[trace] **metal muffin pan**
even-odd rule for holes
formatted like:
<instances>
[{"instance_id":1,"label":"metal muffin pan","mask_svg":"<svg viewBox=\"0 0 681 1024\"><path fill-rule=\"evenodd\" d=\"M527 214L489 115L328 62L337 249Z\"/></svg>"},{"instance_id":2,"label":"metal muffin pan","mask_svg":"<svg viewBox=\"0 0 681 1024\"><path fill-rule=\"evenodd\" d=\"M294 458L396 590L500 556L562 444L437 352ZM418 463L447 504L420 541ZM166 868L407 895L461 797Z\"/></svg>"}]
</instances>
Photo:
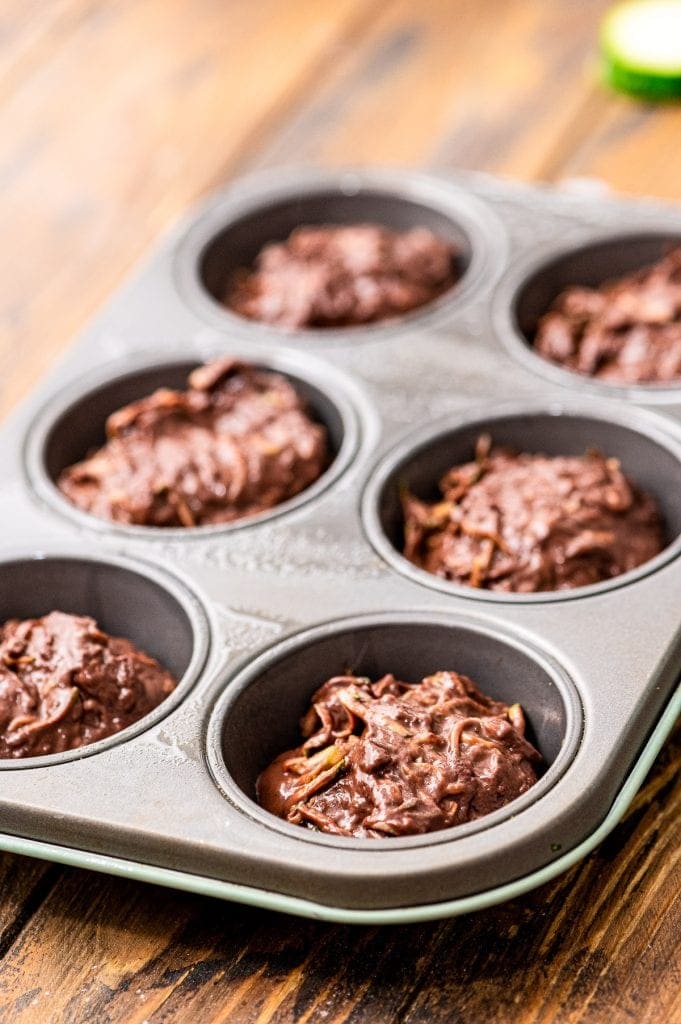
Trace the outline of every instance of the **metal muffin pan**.
<instances>
[{"instance_id":1,"label":"metal muffin pan","mask_svg":"<svg viewBox=\"0 0 681 1024\"><path fill-rule=\"evenodd\" d=\"M345 921L408 921L468 911L523 892L575 862L616 822L671 727L678 701L681 494L681 400L646 389L624 392L607 387L608 402L576 374L549 374L511 338L522 281L517 270L552 261L558 236L564 252L623 234L613 273L628 267L631 240L681 234L681 210L659 204L598 199L520 186L471 175L436 177L399 171L299 172L260 176L235 184L180 224L135 278L110 303L63 362L5 426L0 465L4 538L13 551L0 566L0 606L4 617L45 612L52 603L96 615L105 629L128 635L183 677L179 688L155 713L115 738L49 761L2 762L1 847L301 914ZM253 800L254 778L270 756L294 740L295 722L314 687L347 665L369 672L402 671L411 678L445 667L467 672L492 695L521 702L546 763L546 773L527 795L479 822L421 837L367 841L317 835L269 816ZM320 482L272 514L224 527L171 530L116 527L73 510L54 487L60 468L101 441L106 414L160 384L178 384L192 365L223 352L287 373L328 427L335 459ZM666 518L669 546L645 567L607 585L525 599L453 587L415 570L399 555L394 484L400 473L427 491L451 451L451 465L486 424L496 438L540 450L577 451L599 442L660 500ZM231 252L232 266L250 257L261 242L284 234L300 220L376 219L398 227L425 222L460 242L465 273L452 292L402 321L368 328L288 333L250 323L218 307L218 263ZM119 569L128 584L103 585Z\"/></svg>"}]
</instances>

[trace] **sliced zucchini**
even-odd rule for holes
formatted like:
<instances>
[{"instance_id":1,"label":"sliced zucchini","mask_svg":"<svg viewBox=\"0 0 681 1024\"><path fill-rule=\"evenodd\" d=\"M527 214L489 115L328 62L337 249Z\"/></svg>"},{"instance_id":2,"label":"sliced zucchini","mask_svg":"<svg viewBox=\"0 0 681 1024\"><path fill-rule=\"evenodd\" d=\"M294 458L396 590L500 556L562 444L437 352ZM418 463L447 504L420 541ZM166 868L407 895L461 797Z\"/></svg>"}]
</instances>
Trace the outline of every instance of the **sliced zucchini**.
<instances>
[{"instance_id":1,"label":"sliced zucchini","mask_svg":"<svg viewBox=\"0 0 681 1024\"><path fill-rule=\"evenodd\" d=\"M600 39L604 73L607 81L616 89L654 100L681 97L681 0L627 0L611 8L602 23Z\"/></svg>"}]
</instances>

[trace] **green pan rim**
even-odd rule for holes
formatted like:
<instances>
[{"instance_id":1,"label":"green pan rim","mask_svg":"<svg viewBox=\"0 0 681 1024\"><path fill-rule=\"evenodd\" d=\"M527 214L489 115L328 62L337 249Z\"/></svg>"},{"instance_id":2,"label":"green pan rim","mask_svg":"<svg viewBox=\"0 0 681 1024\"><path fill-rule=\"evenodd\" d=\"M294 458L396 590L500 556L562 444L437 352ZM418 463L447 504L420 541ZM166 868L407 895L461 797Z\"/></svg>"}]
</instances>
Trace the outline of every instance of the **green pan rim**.
<instances>
[{"instance_id":1,"label":"green pan rim","mask_svg":"<svg viewBox=\"0 0 681 1024\"><path fill-rule=\"evenodd\" d=\"M110 855L95 853L41 841L0 833L0 850L167 887L303 917L345 924L368 925L408 924L456 916L485 909L520 896L562 874L595 849L619 822L639 789L681 712L681 684L679 684L605 818L591 834L575 847L542 868L509 883L468 896L429 904L373 910L342 908L243 885L141 863Z\"/></svg>"}]
</instances>

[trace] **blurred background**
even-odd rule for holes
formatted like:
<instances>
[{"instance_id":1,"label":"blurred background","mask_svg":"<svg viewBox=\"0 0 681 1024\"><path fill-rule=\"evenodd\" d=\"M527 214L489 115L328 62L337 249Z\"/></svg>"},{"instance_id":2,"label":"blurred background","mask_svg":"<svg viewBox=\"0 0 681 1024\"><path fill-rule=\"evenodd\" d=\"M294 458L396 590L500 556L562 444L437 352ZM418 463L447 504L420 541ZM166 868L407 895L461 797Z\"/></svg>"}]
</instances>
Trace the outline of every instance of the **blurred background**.
<instances>
[{"instance_id":1,"label":"blurred background","mask_svg":"<svg viewBox=\"0 0 681 1024\"><path fill-rule=\"evenodd\" d=\"M0 236L4 240L0 278L0 416L22 397L156 237L195 199L226 179L258 167L294 163L389 162L439 168L472 168L526 179L551 181L584 176L602 178L617 191L680 198L681 106L653 106L613 94L601 84L597 66L598 24L608 5L602 0L237 0L2 0L0 7Z\"/></svg>"}]
</instances>

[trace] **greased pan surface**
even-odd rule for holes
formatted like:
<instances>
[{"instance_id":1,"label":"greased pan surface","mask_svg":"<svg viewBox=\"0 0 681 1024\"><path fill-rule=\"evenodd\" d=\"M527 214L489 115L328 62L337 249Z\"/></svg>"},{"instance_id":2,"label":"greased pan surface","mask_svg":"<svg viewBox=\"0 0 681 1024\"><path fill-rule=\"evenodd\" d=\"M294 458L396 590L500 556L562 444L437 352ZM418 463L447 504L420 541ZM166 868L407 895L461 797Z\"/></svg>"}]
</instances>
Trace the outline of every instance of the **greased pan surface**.
<instances>
[{"instance_id":1,"label":"greased pan surface","mask_svg":"<svg viewBox=\"0 0 681 1024\"><path fill-rule=\"evenodd\" d=\"M348 920L404 920L474 909L538 883L589 847L617 811L669 727L670 701L678 670L681 582L681 389L598 386L539 361L525 340L543 303L577 270L597 280L653 258L681 231L681 210L651 204L560 194L467 175L449 179L399 171L301 172L253 177L226 190L169 235L136 278L114 298L60 366L4 428L0 457L4 551L0 556L0 603L3 616L37 614L70 600L159 655L166 646L182 684L168 703L116 739L53 758L0 762L4 846L297 912ZM296 719L314 687L338 669L338 658L362 671L402 670L411 677L444 667L468 671L490 694L522 702L549 768L536 787L512 805L471 825L420 837L371 841L341 839L300 830L266 814L253 801L253 781L263 762L291 739ZM667 524L667 547L656 560L609 585L528 599L466 591L417 572L399 555L394 482L400 475L421 486L483 426L532 450L578 451L599 442L660 500ZM53 485L60 469L100 440L107 412L161 384L176 385L187 368L218 353L232 353L289 375L330 433L333 460L320 482L273 514L224 527L177 530L114 527L71 509ZM285 236L296 223L377 219L399 228L423 222L460 244L463 278L451 292L398 324L287 334L240 320L217 303L219 264L249 260L263 240Z\"/></svg>"}]
</instances>

